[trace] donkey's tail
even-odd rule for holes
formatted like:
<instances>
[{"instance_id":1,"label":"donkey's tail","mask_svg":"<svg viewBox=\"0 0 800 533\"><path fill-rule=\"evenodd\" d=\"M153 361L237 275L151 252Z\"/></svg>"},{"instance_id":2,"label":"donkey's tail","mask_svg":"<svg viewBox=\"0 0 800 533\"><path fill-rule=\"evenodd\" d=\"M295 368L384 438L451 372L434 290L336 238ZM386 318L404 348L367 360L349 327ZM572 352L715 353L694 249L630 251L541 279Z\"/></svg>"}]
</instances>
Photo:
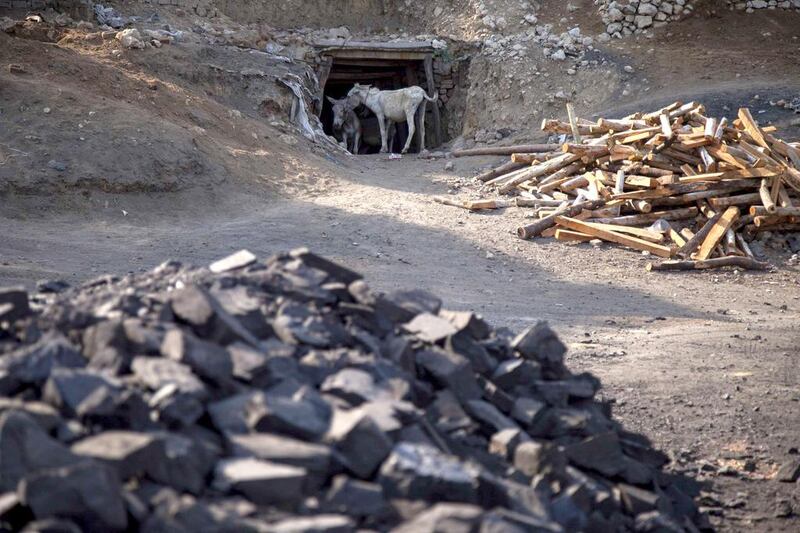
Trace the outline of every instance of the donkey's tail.
<instances>
[{"instance_id":1,"label":"donkey's tail","mask_svg":"<svg viewBox=\"0 0 800 533\"><path fill-rule=\"evenodd\" d=\"M426 100L432 102L436 101L438 98L438 93L434 93L433 97L429 97L428 95L423 92L423 95Z\"/></svg>"}]
</instances>

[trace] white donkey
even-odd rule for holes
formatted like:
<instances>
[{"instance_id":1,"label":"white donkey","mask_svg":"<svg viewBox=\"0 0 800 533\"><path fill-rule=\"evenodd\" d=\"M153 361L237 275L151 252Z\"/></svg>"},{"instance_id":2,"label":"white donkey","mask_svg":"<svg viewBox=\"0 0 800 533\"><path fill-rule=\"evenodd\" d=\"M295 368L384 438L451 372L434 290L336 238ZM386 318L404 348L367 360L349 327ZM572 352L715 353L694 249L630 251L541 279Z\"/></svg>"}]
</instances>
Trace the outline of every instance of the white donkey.
<instances>
[{"instance_id":1,"label":"white donkey","mask_svg":"<svg viewBox=\"0 0 800 533\"><path fill-rule=\"evenodd\" d=\"M438 95L429 98L421 87L413 86L397 90L380 90L369 85L361 85L357 83L348 93L348 97L355 103L364 105L377 115L381 136L381 153L388 152L387 141L387 121L392 123L405 121L408 125L409 134L402 152L407 153L415 132L415 119L417 112L421 107L420 120L420 151L425 151L425 127L424 122L426 105L425 101L436 102Z\"/></svg>"}]
</instances>

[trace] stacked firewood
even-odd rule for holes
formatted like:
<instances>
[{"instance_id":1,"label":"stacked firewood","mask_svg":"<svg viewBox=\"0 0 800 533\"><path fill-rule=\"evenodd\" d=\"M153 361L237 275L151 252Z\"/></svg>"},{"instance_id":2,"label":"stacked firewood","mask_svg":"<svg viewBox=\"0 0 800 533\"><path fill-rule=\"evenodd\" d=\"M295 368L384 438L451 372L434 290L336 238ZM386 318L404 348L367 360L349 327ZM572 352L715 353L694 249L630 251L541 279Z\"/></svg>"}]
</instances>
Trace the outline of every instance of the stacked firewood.
<instances>
[{"instance_id":1,"label":"stacked firewood","mask_svg":"<svg viewBox=\"0 0 800 533\"><path fill-rule=\"evenodd\" d=\"M569 122L544 120L542 131L570 136L566 143L455 151L454 156L494 153L511 154L511 161L477 178L504 196L464 202L440 199L436 201L473 210L514 206L534 208L538 220L517 229L520 238L551 237L564 241L587 241L599 239L649 253L668 261L647 265L649 269L698 269L725 266L764 269L767 265L755 259L747 242L760 231L795 231L800 229L800 145L777 138L774 127L759 127L747 108L740 108L736 119L706 117L704 106L695 102L684 104L677 102L656 111L631 115L622 119L603 119L594 122L578 119L568 105Z\"/></svg>"}]
</instances>

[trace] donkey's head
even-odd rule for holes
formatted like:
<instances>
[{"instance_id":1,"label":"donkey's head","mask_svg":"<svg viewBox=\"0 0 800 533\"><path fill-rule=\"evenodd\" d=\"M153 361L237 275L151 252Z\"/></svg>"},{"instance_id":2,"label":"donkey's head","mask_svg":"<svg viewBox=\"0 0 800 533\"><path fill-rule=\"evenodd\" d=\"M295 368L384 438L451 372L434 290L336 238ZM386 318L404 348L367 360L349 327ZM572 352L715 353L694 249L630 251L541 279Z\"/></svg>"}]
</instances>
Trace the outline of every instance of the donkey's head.
<instances>
[{"instance_id":1,"label":"donkey's head","mask_svg":"<svg viewBox=\"0 0 800 533\"><path fill-rule=\"evenodd\" d=\"M350 108L348 102L348 98L343 98L338 100L331 97L327 97L328 101L331 103L333 116L333 127L338 130L342 128L346 119L348 111L353 108Z\"/></svg>"},{"instance_id":2,"label":"donkey's head","mask_svg":"<svg viewBox=\"0 0 800 533\"><path fill-rule=\"evenodd\" d=\"M356 83L347 94L347 99L352 103L356 105L361 105L365 104L368 94L371 88L371 85L363 85Z\"/></svg>"}]
</instances>

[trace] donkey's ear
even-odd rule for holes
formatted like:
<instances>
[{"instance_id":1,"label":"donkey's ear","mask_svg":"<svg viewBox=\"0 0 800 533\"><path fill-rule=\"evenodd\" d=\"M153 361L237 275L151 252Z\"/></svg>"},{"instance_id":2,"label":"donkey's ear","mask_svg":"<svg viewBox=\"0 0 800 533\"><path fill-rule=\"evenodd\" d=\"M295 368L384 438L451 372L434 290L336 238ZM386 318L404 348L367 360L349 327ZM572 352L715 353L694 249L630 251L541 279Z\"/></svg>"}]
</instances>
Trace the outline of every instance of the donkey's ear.
<instances>
[{"instance_id":1,"label":"donkey's ear","mask_svg":"<svg viewBox=\"0 0 800 533\"><path fill-rule=\"evenodd\" d=\"M329 96L326 96L327 99L330 103L336 105L334 104L339 103L335 99Z\"/></svg>"}]
</instances>

